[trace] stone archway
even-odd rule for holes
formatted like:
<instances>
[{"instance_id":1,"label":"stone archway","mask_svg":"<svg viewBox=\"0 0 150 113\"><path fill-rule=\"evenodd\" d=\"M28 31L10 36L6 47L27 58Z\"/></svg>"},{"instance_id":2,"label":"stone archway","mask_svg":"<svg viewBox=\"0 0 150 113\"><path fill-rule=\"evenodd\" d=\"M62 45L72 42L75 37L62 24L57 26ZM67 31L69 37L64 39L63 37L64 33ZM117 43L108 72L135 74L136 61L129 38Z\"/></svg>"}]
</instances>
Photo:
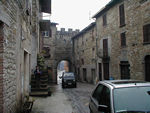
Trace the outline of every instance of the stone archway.
<instances>
[{"instance_id":1,"label":"stone archway","mask_svg":"<svg viewBox=\"0 0 150 113\"><path fill-rule=\"evenodd\" d=\"M58 58L55 62L55 64L53 68L53 75L55 79L54 80L54 81L57 85L57 68L58 64L62 61L67 61L69 64L69 71L72 71L73 66L72 65L72 61L69 59L71 58L65 59L66 58L62 59L64 58L60 59L58 61Z\"/></svg>"},{"instance_id":2,"label":"stone archway","mask_svg":"<svg viewBox=\"0 0 150 113\"><path fill-rule=\"evenodd\" d=\"M145 62L145 80L150 82L150 55L145 56L145 60L144 58Z\"/></svg>"}]
</instances>

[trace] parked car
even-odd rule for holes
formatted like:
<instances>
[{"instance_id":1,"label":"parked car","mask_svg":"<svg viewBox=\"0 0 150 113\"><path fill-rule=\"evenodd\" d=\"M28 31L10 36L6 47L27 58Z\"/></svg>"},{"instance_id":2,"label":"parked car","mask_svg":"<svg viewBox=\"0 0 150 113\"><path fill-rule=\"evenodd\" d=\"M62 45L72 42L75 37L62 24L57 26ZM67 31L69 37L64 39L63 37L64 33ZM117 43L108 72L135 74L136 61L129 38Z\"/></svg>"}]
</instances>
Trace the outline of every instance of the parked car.
<instances>
[{"instance_id":1,"label":"parked car","mask_svg":"<svg viewBox=\"0 0 150 113\"><path fill-rule=\"evenodd\" d=\"M64 88L68 86L71 87L69 86L74 87L76 88L77 85L74 73L72 72L64 72L62 76L62 88Z\"/></svg>"},{"instance_id":2,"label":"parked car","mask_svg":"<svg viewBox=\"0 0 150 113\"><path fill-rule=\"evenodd\" d=\"M150 82L139 81L131 80L112 80L108 81L103 81L99 82L92 94L91 96L89 105L90 113L129 113L150 113Z\"/></svg>"}]
</instances>

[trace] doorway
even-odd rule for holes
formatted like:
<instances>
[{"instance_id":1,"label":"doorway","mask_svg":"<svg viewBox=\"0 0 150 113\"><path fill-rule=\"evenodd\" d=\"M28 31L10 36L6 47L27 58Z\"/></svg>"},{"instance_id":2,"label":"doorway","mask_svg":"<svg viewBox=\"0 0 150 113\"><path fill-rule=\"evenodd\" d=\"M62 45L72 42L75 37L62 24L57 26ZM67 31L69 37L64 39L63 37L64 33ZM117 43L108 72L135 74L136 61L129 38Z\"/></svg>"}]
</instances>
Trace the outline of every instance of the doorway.
<instances>
[{"instance_id":1,"label":"doorway","mask_svg":"<svg viewBox=\"0 0 150 113\"><path fill-rule=\"evenodd\" d=\"M99 81L102 81L102 71L101 67L102 69L101 64L100 62L98 66L99 66L99 74L98 72L99 76Z\"/></svg>"},{"instance_id":2,"label":"doorway","mask_svg":"<svg viewBox=\"0 0 150 113\"><path fill-rule=\"evenodd\" d=\"M150 82L150 55L147 55L145 58L145 80Z\"/></svg>"},{"instance_id":3,"label":"doorway","mask_svg":"<svg viewBox=\"0 0 150 113\"><path fill-rule=\"evenodd\" d=\"M61 77L64 72L69 72L70 70L69 66L69 62L65 60L63 60L59 62L57 68L57 84L58 84L62 83Z\"/></svg>"},{"instance_id":4,"label":"doorway","mask_svg":"<svg viewBox=\"0 0 150 113\"><path fill-rule=\"evenodd\" d=\"M104 75L104 80L109 80L109 63L103 63L103 67Z\"/></svg>"},{"instance_id":5,"label":"doorway","mask_svg":"<svg viewBox=\"0 0 150 113\"><path fill-rule=\"evenodd\" d=\"M83 68L83 80L86 81L87 81L86 75L87 77L87 72L86 68Z\"/></svg>"}]
</instances>

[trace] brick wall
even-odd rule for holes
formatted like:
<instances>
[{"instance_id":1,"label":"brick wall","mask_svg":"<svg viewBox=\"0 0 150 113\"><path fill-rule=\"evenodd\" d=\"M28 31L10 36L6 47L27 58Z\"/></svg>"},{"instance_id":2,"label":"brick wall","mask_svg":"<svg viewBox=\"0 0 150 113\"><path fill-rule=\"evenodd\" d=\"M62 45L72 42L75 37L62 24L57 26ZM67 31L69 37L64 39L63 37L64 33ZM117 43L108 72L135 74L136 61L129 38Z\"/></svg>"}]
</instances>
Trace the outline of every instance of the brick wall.
<instances>
[{"instance_id":1,"label":"brick wall","mask_svg":"<svg viewBox=\"0 0 150 113\"><path fill-rule=\"evenodd\" d=\"M3 31L2 33L3 28L3 24L4 23L0 22L0 113L4 112L3 111Z\"/></svg>"}]
</instances>

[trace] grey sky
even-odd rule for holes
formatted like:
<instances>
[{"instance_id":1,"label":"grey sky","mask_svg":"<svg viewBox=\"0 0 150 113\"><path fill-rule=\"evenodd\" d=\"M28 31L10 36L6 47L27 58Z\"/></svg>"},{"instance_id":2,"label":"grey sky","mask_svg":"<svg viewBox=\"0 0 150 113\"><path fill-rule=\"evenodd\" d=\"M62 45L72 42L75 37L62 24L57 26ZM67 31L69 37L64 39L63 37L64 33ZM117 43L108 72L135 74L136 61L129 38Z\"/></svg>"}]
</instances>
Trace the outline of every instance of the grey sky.
<instances>
[{"instance_id":1,"label":"grey sky","mask_svg":"<svg viewBox=\"0 0 150 113\"><path fill-rule=\"evenodd\" d=\"M78 29L82 30L84 28L92 22L93 22L93 19L89 19L95 14L111 0L52 0L52 8L51 21L54 22L58 23L59 25L57 26L59 30L62 26L63 27L67 29L69 28Z\"/></svg>"}]
</instances>

